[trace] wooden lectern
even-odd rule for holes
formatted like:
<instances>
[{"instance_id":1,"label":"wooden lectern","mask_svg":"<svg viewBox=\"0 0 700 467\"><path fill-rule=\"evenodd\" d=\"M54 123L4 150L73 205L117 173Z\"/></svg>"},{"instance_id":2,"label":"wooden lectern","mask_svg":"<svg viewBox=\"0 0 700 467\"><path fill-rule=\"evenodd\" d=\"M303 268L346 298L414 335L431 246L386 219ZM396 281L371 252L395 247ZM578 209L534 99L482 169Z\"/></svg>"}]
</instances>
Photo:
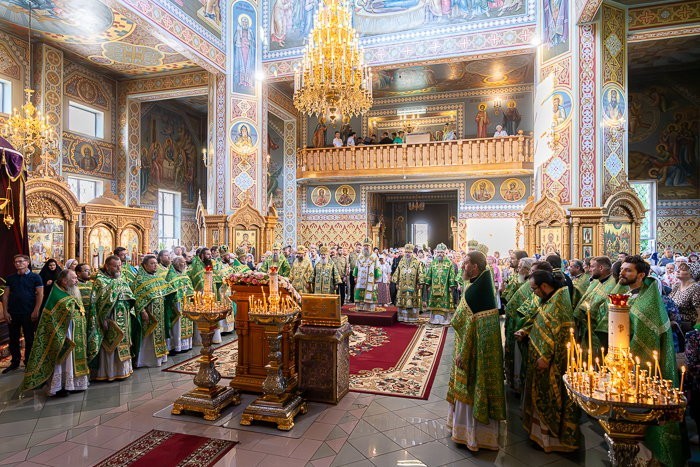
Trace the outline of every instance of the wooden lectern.
<instances>
[{"instance_id":1,"label":"wooden lectern","mask_svg":"<svg viewBox=\"0 0 700 467\"><path fill-rule=\"evenodd\" d=\"M231 289L232 293L231 299L235 302L237 308L235 322L236 331L238 338L238 360L235 377L231 381L230 386L243 391L258 393L263 393L262 384L267 376L266 365L270 362L269 349L265 335L264 327L249 320L249 297L253 296L254 299L262 299L262 292L269 296L269 286L233 285ZM298 385L298 378L294 337L299 321L284 328L281 346L283 374L287 381L288 391L296 390ZM279 294L283 297L290 294L280 286Z\"/></svg>"}]
</instances>

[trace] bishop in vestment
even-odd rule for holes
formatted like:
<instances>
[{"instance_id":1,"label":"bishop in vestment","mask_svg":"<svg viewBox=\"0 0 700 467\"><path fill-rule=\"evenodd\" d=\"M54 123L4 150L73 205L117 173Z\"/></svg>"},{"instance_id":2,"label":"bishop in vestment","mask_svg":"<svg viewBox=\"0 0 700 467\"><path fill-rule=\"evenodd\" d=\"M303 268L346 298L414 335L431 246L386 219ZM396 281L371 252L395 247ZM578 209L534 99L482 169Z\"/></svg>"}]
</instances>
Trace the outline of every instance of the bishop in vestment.
<instances>
[{"instance_id":1,"label":"bishop in vestment","mask_svg":"<svg viewBox=\"0 0 700 467\"><path fill-rule=\"evenodd\" d=\"M435 257L431 263L426 273L424 282L429 288L429 299L426 305L431 314L430 319L430 324L449 325L451 320L454 309L453 296L453 291L457 286L457 272L455 266L451 260L446 257L447 247L444 243L439 243L435 249Z\"/></svg>"},{"instance_id":2,"label":"bishop in vestment","mask_svg":"<svg viewBox=\"0 0 700 467\"><path fill-rule=\"evenodd\" d=\"M357 311L374 312L378 300L377 291L377 281L381 274L381 270L377 256L372 253L371 243L367 237L363 244L361 252L357 258L355 264L353 271L353 277L355 278L354 301L356 304Z\"/></svg>"},{"instance_id":3,"label":"bishop in vestment","mask_svg":"<svg viewBox=\"0 0 700 467\"><path fill-rule=\"evenodd\" d=\"M343 282L334 262L329 259L329 250L327 246L322 246L319 251L320 255L320 261L315 264L314 271L314 294L335 294L336 286Z\"/></svg>"},{"instance_id":4,"label":"bishop in vestment","mask_svg":"<svg viewBox=\"0 0 700 467\"><path fill-rule=\"evenodd\" d=\"M180 256L176 256L173 260L165 279L176 293L167 296L166 303L166 316L170 316L170 326L168 330L167 347L170 352L183 352L192 349L193 322L183 314L183 306L194 294L194 289L191 281L189 277L186 273L186 262L184 258Z\"/></svg>"},{"instance_id":5,"label":"bishop in vestment","mask_svg":"<svg viewBox=\"0 0 700 467\"><path fill-rule=\"evenodd\" d=\"M314 269L307 255L307 248L303 245L298 245L295 259L291 267L289 278L294 288L301 293L307 294L312 293Z\"/></svg>"}]
</instances>

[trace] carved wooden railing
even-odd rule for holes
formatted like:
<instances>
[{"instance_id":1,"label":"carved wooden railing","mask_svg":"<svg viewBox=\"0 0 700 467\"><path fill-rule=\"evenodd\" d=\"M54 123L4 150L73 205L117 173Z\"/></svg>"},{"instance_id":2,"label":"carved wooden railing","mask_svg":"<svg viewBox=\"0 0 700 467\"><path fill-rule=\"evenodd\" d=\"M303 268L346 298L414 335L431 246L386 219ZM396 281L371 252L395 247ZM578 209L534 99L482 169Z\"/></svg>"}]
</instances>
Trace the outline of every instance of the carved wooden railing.
<instances>
[{"instance_id":1,"label":"carved wooden railing","mask_svg":"<svg viewBox=\"0 0 700 467\"><path fill-rule=\"evenodd\" d=\"M395 174L398 170L413 171L421 173L434 173L438 171L453 172L461 174L485 172L492 173L515 171L532 171L534 156L533 136L525 136L521 130L518 135L506 137L473 139L423 143L374 145L348 147L308 148L299 150L297 157L297 178L313 178L317 176L347 176L351 174L339 174L338 171L351 171L355 174L378 175L390 172Z\"/></svg>"}]
</instances>

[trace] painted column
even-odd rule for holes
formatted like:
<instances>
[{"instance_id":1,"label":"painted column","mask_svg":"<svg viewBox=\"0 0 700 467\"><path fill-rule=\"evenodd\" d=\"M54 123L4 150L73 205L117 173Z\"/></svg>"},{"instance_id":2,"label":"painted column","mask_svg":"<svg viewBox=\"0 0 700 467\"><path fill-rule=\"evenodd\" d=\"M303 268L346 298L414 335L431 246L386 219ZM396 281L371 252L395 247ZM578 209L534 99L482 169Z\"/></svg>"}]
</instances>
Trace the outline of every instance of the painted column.
<instances>
[{"instance_id":1,"label":"painted column","mask_svg":"<svg viewBox=\"0 0 700 467\"><path fill-rule=\"evenodd\" d=\"M596 147L598 127L597 110L599 106L599 99L596 90L597 55L597 24L589 23L578 27L578 91L579 108L578 113L579 143L578 160L578 185L579 189L578 198L578 207L592 207L601 205L601 192L597 178L599 164L596 160Z\"/></svg>"},{"instance_id":2,"label":"painted column","mask_svg":"<svg viewBox=\"0 0 700 467\"><path fill-rule=\"evenodd\" d=\"M45 44L38 44L34 50L34 80L36 93L33 97L33 101L47 118L54 132L56 146L54 150L53 158L51 165L56 174L61 175L62 171L62 143L63 121L63 73L64 59L62 51Z\"/></svg>"},{"instance_id":3,"label":"painted column","mask_svg":"<svg viewBox=\"0 0 700 467\"><path fill-rule=\"evenodd\" d=\"M618 188L627 186L627 147L626 124L627 83L626 56L626 11L605 3L601 7L599 33L599 53L601 57L601 71L596 89L600 104L598 113L601 124L601 137L598 143L599 165L602 176L602 193L601 206Z\"/></svg>"},{"instance_id":4,"label":"painted column","mask_svg":"<svg viewBox=\"0 0 700 467\"><path fill-rule=\"evenodd\" d=\"M226 156L227 152L226 123L226 106L227 94L226 75L221 73L211 75L208 94L209 100L208 129L207 145L206 177L208 181L206 197L206 205L210 214L224 214L225 210L226 174Z\"/></svg>"},{"instance_id":5,"label":"painted column","mask_svg":"<svg viewBox=\"0 0 700 467\"><path fill-rule=\"evenodd\" d=\"M229 50L228 77L227 149L228 159L226 167L225 212L229 213L234 212L247 197L257 209L266 214L266 206L263 206L265 185L264 166L262 147L262 93L261 84L256 79L256 70L260 69L261 55L261 38L259 32L259 14L256 6L247 0L236 0L230 3L231 13L229 17L231 34L228 39L227 49Z\"/></svg>"}]
</instances>

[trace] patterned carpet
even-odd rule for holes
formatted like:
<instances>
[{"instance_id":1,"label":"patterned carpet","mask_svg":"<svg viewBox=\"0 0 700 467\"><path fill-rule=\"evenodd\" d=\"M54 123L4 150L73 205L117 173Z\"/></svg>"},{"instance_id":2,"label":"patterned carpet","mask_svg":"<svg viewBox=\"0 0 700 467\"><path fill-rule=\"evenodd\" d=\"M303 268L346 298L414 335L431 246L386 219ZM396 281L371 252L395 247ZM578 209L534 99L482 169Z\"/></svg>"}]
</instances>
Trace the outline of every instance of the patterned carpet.
<instances>
[{"instance_id":1,"label":"patterned carpet","mask_svg":"<svg viewBox=\"0 0 700 467\"><path fill-rule=\"evenodd\" d=\"M350 389L354 391L393 396L421 399L428 399L447 334L447 328L422 323L417 326L400 324L392 326L373 326L353 325L353 333L350 338ZM235 368L238 356L238 341L233 341L217 348L214 353L217 358L216 366L222 377L230 379L235 376ZM198 370L197 356L165 369L163 371L174 372L194 375Z\"/></svg>"},{"instance_id":2,"label":"patterned carpet","mask_svg":"<svg viewBox=\"0 0 700 467\"><path fill-rule=\"evenodd\" d=\"M152 430L145 435L131 443L97 465L97 467L120 467L124 466L139 467L165 466L192 467L205 467L212 466L238 443L232 441L157 430Z\"/></svg>"}]
</instances>

